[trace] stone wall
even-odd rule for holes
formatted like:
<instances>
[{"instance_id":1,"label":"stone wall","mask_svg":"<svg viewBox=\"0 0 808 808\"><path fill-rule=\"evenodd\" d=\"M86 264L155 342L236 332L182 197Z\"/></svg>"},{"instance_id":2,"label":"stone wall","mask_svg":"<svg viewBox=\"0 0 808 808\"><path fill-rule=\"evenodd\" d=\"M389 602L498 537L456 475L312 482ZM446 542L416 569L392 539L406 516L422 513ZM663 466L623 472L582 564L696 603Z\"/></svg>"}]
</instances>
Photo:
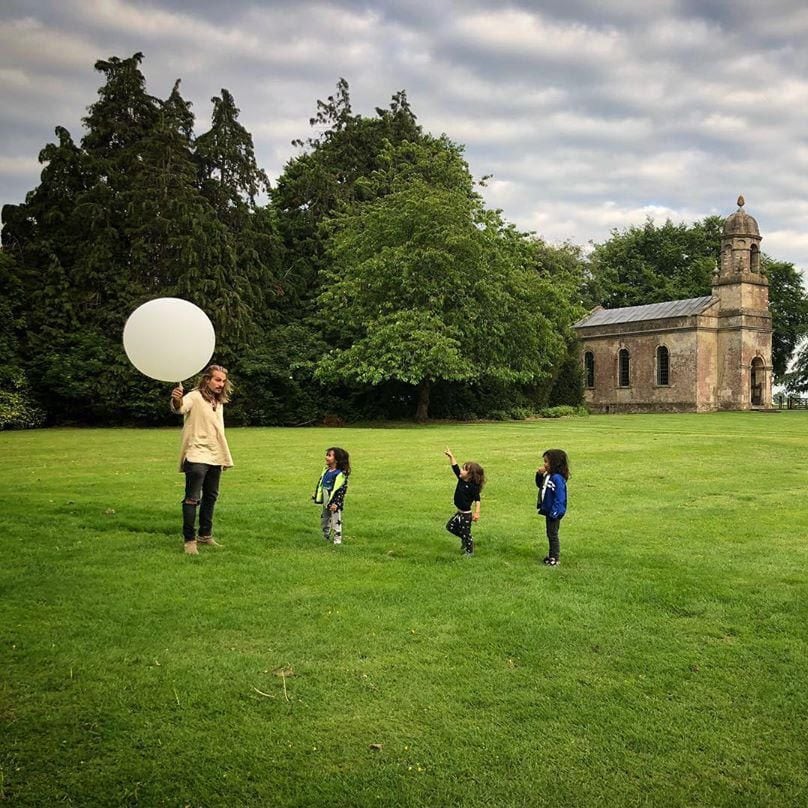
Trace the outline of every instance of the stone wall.
<instances>
[{"instance_id":1,"label":"stone wall","mask_svg":"<svg viewBox=\"0 0 808 808\"><path fill-rule=\"evenodd\" d=\"M696 316L666 320L644 321L613 326L594 327L581 334L584 352L592 351L595 363L595 383L593 388L585 390L585 403L592 412L694 411L713 408L714 390L698 383L715 363L715 328L699 329ZM662 345L669 351L669 384L657 385L657 349ZM626 387L619 386L618 355L621 348L628 349L630 357L630 384ZM712 323L716 318L706 318Z\"/></svg>"}]
</instances>

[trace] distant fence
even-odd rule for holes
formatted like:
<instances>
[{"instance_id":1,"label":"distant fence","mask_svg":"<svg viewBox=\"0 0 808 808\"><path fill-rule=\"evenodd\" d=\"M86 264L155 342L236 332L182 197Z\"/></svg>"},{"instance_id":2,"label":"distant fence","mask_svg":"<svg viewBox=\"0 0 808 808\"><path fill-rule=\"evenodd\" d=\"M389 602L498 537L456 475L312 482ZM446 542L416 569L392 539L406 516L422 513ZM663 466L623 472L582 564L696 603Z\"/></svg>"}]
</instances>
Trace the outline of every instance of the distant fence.
<instances>
[{"instance_id":1,"label":"distant fence","mask_svg":"<svg viewBox=\"0 0 808 808\"><path fill-rule=\"evenodd\" d=\"M780 394L774 396L774 404L780 409L808 409L808 397L802 397L794 395L788 395Z\"/></svg>"}]
</instances>

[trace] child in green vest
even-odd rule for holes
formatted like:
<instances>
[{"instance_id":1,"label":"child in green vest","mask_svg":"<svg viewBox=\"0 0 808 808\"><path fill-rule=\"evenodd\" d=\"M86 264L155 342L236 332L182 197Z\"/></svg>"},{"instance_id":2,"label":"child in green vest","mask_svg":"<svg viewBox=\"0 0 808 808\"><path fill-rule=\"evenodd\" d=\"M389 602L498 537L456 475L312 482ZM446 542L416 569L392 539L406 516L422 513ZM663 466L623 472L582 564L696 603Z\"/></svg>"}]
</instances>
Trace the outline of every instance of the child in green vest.
<instances>
[{"instance_id":1,"label":"child in green vest","mask_svg":"<svg viewBox=\"0 0 808 808\"><path fill-rule=\"evenodd\" d=\"M321 524L324 539L338 545L342 543L342 514L349 476L351 471L349 453L344 449L337 447L331 447L326 450L325 459L326 465L322 473L312 498L315 503L322 505Z\"/></svg>"}]
</instances>

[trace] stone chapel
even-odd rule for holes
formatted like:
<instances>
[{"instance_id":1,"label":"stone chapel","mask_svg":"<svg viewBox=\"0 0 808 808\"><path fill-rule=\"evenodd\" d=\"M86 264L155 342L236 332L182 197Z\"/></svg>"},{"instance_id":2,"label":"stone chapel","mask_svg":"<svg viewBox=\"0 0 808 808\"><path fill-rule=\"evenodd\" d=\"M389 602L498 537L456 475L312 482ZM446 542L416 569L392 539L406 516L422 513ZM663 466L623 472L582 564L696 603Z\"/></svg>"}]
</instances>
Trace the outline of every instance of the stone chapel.
<instances>
[{"instance_id":1,"label":"stone chapel","mask_svg":"<svg viewBox=\"0 0 808 808\"><path fill-rule=\"evenodd\" d=\"M581 342L585 403L591 412L659 412L769 409L772 405L772 329L768 295L768 280L760 267L760 234L757 221L744 210L744 198L739 196L737 209L724 222L719 265L712 279L712 294L704 297L614 309L596 308L574 326Z\"/></svg>"}]
</instances>

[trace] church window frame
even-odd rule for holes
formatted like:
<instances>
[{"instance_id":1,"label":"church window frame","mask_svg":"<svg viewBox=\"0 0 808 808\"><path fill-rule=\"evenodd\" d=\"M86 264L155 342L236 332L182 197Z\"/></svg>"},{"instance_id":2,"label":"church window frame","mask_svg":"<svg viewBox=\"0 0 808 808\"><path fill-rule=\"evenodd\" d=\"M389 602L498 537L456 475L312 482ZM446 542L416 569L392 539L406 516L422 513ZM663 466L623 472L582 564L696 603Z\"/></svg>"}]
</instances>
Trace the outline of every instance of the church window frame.
<instances>
[{"instance_id":1,"label":"church window frame","mask_svg":"<svg viewBox=\"0 0 808 808\"><path fill-rule=\"evenodd\" d=\"M757 274L760 273L760 251L758 245L753 243L750 247L750 271Z\"/></svg>"},{"instance_id":2,"label":"church window frame","mask_svg":"<svg viewBox=\"0 0 808 808\"><path fill-rule=\"evenodd\" d=\"M587 389L593 389L595 386L595 361L594 354L591 350L584 353L584 384Z\"/></svg>"},{"instance_id":3,"label":"church window frame","mask_svg":"<svg viewBox=\"0 0 808 808\"><path fill-rule=\"evenodd\" d=\"M656 385L660 387L670 387L670 352L666 345L659 345L656 350L655 355L655 371Z\"/></svg>"},{"instance_id":4,"label":"church window frame","mask_svg":"<svg viewBox=\"0 0 808 808\"><path fill-rule=\"evenodd\" d=\"M720 274L725 275L731 272L732 268L732 249L729 244L725 244L722 248L721 253L721 263Z\"/></svg>"},{"instance_id":5,"label":"church window frame","mask_svg":"<svg viewBox=\"0 0 808 808\"><path fill-rule=\"evenodd\" d=\"M631 386L631 372L630 351L625 347L621 347L618 352L618 387L626 388Z\"/></svg>"},{"instance_id":6,"label":"church window frame","mask_svg":"<svg viewBox=\"0 0 808 808\"><path fill-rule=\"evenodd\" d=\"M756 407L763 406L765 402L764 400L766 379L766 364L764 360L760 355L756 355L752 360L750 364L750 405Z\"/></svg>"}]
</instances>

